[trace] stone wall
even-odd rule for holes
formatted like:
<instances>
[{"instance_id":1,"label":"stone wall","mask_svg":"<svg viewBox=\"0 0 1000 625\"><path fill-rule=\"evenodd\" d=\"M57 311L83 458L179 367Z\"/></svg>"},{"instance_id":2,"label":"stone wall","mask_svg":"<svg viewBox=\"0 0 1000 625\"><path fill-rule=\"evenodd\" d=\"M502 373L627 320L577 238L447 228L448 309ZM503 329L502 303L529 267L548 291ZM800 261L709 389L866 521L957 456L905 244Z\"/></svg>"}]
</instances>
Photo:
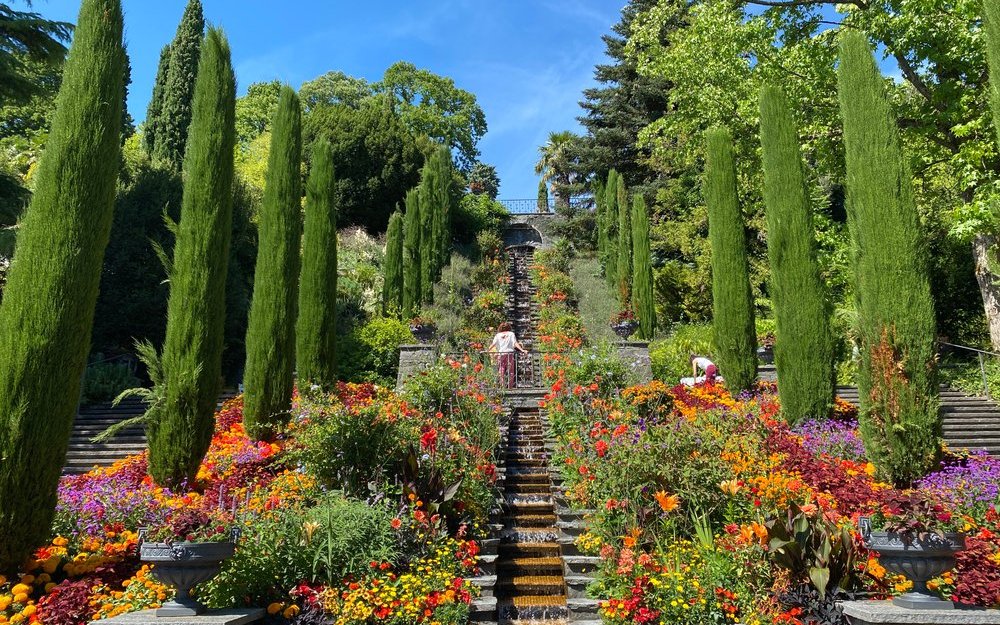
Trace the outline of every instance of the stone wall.
<instances>
[{"instance_id":1,"label":"stone wall","mask_svg":"<svg viewBox=\"0 0 1000 625\"><path fill-rule=\"evenodd\" d=\"M433 365L437 358L437 346L429 344L408 344L400 346L399 361L397 379L397 388L401 388L408 378L429 366Z\"/></svg>"},{"instance_id":2,"label":"stone wall","mask_svg":"<svg viewBox=\"0 0 1000 625\"><path fill-rule=\"evenodd\" d=\"M652 381L653 377L648 342L621 341L616 344L618 349L620 358L636 375L640 383L648 383Z\"/></svg>"}]
</instances>

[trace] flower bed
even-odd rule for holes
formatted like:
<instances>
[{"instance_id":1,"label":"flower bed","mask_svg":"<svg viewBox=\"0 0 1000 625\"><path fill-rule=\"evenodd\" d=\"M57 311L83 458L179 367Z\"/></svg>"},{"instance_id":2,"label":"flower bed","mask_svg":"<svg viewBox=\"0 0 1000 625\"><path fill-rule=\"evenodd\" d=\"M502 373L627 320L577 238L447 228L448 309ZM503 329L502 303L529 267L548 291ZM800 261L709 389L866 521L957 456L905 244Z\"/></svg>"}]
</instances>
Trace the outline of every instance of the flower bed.
<instances>
[{"instance_id":1,"label":"flower bed","mask_svg":"<svg viewBox=\"0 0 1000 625\"><path fill-rule=\"evenodd\" d=\"M760 623L843 622L832 598L838 595L885 597L907 590L908 581L890 576L863 547L856 529L859 516L888 513L904 494L878 481L859 441L855 411L849 404L838 402L833 420L790 427L778 418L778 399L773 385L763 385L754 393L733 398L722 386L668 387L660 381L622 389L620 366L612 354L594 350L553 357L545 370L550 390L544 401L558 444L554 460L561 467L568 498L573 505L593 510L588 531L578 541L582 549L601 556L600 577L590 591L603 600L600 615L608 623ZM1000 607L1000 522L997 514L1000 461L981 455L951 455L941 469L919 482L919 497L933 497L935 521L945 521L968 533L969 550L959 555L957 570L934 581L932 587L955 602ZM828 569L837 579L821 594L804 567L786 563L769 545L780 536L786 520L800 515L818 541L829 539L833 549Z\"/></svg>"},{"instance_id":2,"label":"flower bed","mask_svg":"<svg viewBox=\"0 0 1000 625\"><path fill-rule=\"evenodd\" d=\"M493 450L499 438L496 417L501 407L476 368L466 363L448 361L426 370L398 394L370 384L342 384L336 394L295 397L293 421L277 442L250 441L242 427L242 399L230 400L216 415L216 432L193 485L176 492L156 486L147 474L145 453L61 482L52 543L39 549L15 579L0 578L0 624L37 623L71 625L160 605L172 592L153 579L150 567L138 563L138 529L162 527L199 511L234 510L243 533L235 556L227 562L218 578L197 588L199 599L214 607L252 605L267 607L271 619L316 623L464 622L474 591L464 579L475 573L479 531L485 524L495 478Z\"/></svg>"}]
</instances>

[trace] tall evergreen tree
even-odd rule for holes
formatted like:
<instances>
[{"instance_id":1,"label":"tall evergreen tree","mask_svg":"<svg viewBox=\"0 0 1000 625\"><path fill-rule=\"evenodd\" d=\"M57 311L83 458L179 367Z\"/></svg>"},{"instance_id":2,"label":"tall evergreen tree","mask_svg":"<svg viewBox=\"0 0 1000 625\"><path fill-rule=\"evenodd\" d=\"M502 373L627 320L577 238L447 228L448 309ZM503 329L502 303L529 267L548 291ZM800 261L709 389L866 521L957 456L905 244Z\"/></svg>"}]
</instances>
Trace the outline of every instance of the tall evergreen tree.
<instances>
[{"instance_id":1,"label":"tall evergreen tree","mask_svg":"<svg viewBox=\"0 0 1000 625\"><path fill-rule=\"evenodd\" d=\"M302 236L300 167L302 159L301 109L298 97L290 87L284 86L281 91L272 129L268 168L264 196L259 219L259 246L246 342L247 357L244 381L244 419L248 434L258 440L269 439L285 423L290 415L295 357L295 327L297 312Z\"/></svg>"},{"instance_id":2,"label":"tall evergreen tree","mask_svg":"<svg viewBox=\"0 0 1000 625\"><path fill-rule=\"evenodd\" d=\"M595 76L598 86L583 90L584 100L579 103L585 114L578 119L588 131L577 149L580 166L587 172L604 178L612 168L616 168L630 186L642 186L656 179L656 172L645 163L649 152L639 146L638 135L641 130L664 115L668 111L670 83L664 79L638 72L636 60L628 55L625 50L635 17L657 6L657 0L629 0L621 11L621 19L612 29L612 33L603 36L607 56L612 62L595 66ZM669 33L666 29L662 36L665 43ZM680 25L671 24L670 30Z\"/></svg>"},{"instance_id":3,"label":"tall evergreen tree","mask_svg":"<svg viewBox=\"0 0 1000 625\"><path fill-rule=\"evenodd\" d=\"M147 154L151 155L155 153L155 148L158 134L161 130L163 107L163 100L165 92L171 54L171 49L169 43L162 48L152 93L143 127L143 141Z\"/></svg>"},{"instance_id":4,"label":"tall evergreen tree","mask_svg":"<svg viewBox=\"0 0 1000 625\"><path fill-rule=\"evenodd\" d=\"M403 241L404 237L404 216L398 209L390 218L387 231L386 242L384 277L383 300L383 314L387 316L397 316L403 311L404 273Z\"/></svg>"},{"instance_id":5,"label":"tall evergreen tree","mask_svg":"<svg viewBox=\"0 0 1000 625\"><path fill-rule=\"evenodd\" d=\"M609 172L605 192L605 218L602 227L604 231L605 246L601 260L605 270L605 275L609 285L614 287L617 283L616 273L618 259L616 234L619 219L618 210L618 186L619 178L617 170L613 169Z\"/></svg>"},{"instance_id":6,"label":"tall evergreen tree","mask_svg":"<svg viewBox=\"0 0 1000 625\"><path fill-rule=\"evenodd\" d=\"M617 205L618 209L618 227L617 250L618 255L616 269L616 285L620 303L623 308L631 306L632 266L632 239L631 212L629 208L627 191L624 179L619 176L618 181Z\"/></svg>"},{"instance_id":7,"label":"tall evergreen tree","mask_svg":"<svg viewBox=\"0 0 1000 625\"><path fill-rule=\"evenodd\" d=\"M705 199L708 207L709 231L712 253L712 264L714 327L714 339L719 367L729 389L735 393L750 389L755 385L757 372L756 339L753 305L746 248L745 227L737 196L736 168L731 133L725 128L711 128L706 133L707 147L706 154Z\"/></svg>"},{"instance_id":8,"label":"tall evergreen tree","mask_svg":"<svg viewBox=\"0 0 1000 625\"><path fill-rule=\"evenodd\" d=\"M816 254L812 215L799 147L797 131L787 99L779 86L767 86L761 92L761 141L763 150L764 196L766 205L768 253L771 267L771 292L777 327L775 351L782 415L791 424L809 418L824 418L829 415L834 397L833 340L830 323L830 312Z\"/></svg>"},{"instance_id":9,"label":"tall evergreen tree","mask_svg":"<svg viewBox=\"0 0 1000 625\"><path fill-rule=\"evenodd\" d=\"M418 189L412 189L406 194L405 207L405 231L403 249L404 288L403 293L403 313L405 317L409 318L418 314L420 310L422 301L421 279L422 275L421 258L421 240L422 230L419 194Z\"/></svg>"},{"instance_id":10,"label":"tall evergreen tree","mask_svg":"<svg viewBox=\"0 0 1000 625\"><path fill-rule=\"evenodd\" d=\"M122 39L123 27L120 0L84 0L63 76L47 145L39 167L36 189L18 233L17 252L9 271L0 313L0 499L0 572L10 572L46 537L54 514L58 481L63 466L86 363L103 256L109 238L120 157L120 140L126 55Z\"/></svg>"},{"instance_id":11,"label":"tall evergreen tree","mask_svg":"<svg viewBox=\"0 0 1000 625\"><path fill-rule=\"evenodd\" d=\"M433 226L436 206L431 195L418 188L418 198L421 230L420 249L420 301L425 304L433 304L433 267L436 254ZM436 176L432 172L431 177Z\"/></svg>"},{"instance_id":12,"label":"tall evergreen tree","mask_svg":"<svg viewBox=\"0 0 1000 625\"><path fill-rule=\"evenodd\" d=\"M170 48L170 58L163 94L160 117L158 118L153 158L176 170L180 170L183 163L190 124L192 120L192 105L199 65L200 51L204 35L205 23L201 0L189 0Z\"/></svg>"},{"instance_id":13,"label":"tall evergreen tree","mask_svg":"<svg viewBox=\"0 0 1000 625\"><path fill-rule=\"evenodd\" d=\"M448 263L451 252L451 233L450 219L454 208L452 204L454 175L451 154L448 148L441 145L431 156L430 163L435 173L434 178L434 185L429 189L430 197L434 207L433 220L432 224L434 244L433 280L437 282L440 278L443 267Z\"/></svg>"},{"instance_id":14,"label":"tall evergreen tree","mask_svg":"<svg viewBox=\"0 0 1000 625\"><path fill-rule=\"evenodd\" d=\"M638 319L639 325L639 337L646 340L652 339L655 331L656 323L656 314L653 293L653 273L651 260L649 215L643 194L637 193L633 197L632 218L633 272L633 292L632 307Z\"/></svg>"},{"instance_id":15,"label":"tall evergreen tree","mask_svg":"<svg viewBox=\"0 0 1000 625\"><path fill-rule=\"evenodd\" d=\"M860 427L866 450L882 479L907 486L936 464L942 428L938 407L935 356L935 317L927 269L926 246L913 196L911 176L903 156L896 121L885 93L885 85L863 33L847 31L841 38L838 89L846 150L848 222L852 239L861 362L858 378L861 401Z\"/></svg>"},{"instance_id":16,"label":"tall evergreen tree","mask_svg":"<svg viewBox=\"0 0 1000 625\"><path fill-rule=\"evenodd\" d=\"M337 214L334 199L334 169L331 145L326 139L320 139L320 144L313 146L313 161L306 188L305 223L304 227L302 267L299 295L299 314L296 329L296 356L298 380L301 388L303 383L314 383L327 390L336 384L337 292Z\"/></svg>"},{"instance_id":17,"label":"tall evergreen tree","mask_svg":"<svg viewBox=\"0 0 1000 625\"><path fill-rule=\"evenodd\" d=\"M228 42L220 29L210 28L203 46L193 104L190 144L184 159L184 191L171 271L166 334L162 357L165 397L162 407L152 417L147 427L150 475L161 485L175 486L193 479L210 442L214 426L214 410L218 395L224 333L226 280L230 250L233 192L235 132L235 81Z\"/></svg>"},{"instance_id":18,"label":"tall evergreen tree","mask_svg":"<svg viewBox=\"0 0 1000 625\"><path fill-rule=\"evenodd\" d=\"M549 198L548 187L544 179L540 179L538 184L536 208L538 213L547 213L549 210Z\"/></svg>"}]
</instances>

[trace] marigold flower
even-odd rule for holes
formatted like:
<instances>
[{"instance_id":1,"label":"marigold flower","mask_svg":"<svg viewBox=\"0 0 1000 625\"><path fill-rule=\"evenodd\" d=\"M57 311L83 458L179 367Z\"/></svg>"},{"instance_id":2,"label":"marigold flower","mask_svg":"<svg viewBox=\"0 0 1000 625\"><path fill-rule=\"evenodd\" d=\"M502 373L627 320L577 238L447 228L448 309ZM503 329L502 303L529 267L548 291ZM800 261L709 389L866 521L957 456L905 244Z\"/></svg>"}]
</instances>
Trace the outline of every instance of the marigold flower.
<instances>
[{"instance_id":1,"label":"marigold flower","mask_svg":"<svg viewBox=\"0 0 1000 625\"><path fill-rule=\"evenodd\" d=\"M680 502L679 496L675 494L673 495L668 495L666 491L660 490L655 493L655 497L659 506L663 512L668 513L674 510L679 506Z\"/></svg>"}]
</instances>

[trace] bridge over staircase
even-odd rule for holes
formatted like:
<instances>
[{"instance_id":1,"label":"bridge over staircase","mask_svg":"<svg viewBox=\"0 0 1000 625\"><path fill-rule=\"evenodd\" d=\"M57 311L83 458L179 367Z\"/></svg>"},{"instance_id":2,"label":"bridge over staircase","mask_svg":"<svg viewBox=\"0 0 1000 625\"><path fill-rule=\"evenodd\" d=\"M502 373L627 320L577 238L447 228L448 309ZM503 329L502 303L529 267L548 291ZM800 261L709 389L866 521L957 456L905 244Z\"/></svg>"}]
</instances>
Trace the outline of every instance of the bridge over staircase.
<instances>
[{"instance_id":1,"label":"bridge over staircase","mask_svg":"<svg viewBox=\"0 0 1000 625\"><path fill-rule=\"evenodd\" d=\"M944 440L949 447L984 451L994 456L1000 456L1000 406L990 399L972 396L943 385L940 391L940 411L943 421ZM845 386L837 388L837 395L857 406L859 398L857 387Z\"/></svg>"}]
</instances>

